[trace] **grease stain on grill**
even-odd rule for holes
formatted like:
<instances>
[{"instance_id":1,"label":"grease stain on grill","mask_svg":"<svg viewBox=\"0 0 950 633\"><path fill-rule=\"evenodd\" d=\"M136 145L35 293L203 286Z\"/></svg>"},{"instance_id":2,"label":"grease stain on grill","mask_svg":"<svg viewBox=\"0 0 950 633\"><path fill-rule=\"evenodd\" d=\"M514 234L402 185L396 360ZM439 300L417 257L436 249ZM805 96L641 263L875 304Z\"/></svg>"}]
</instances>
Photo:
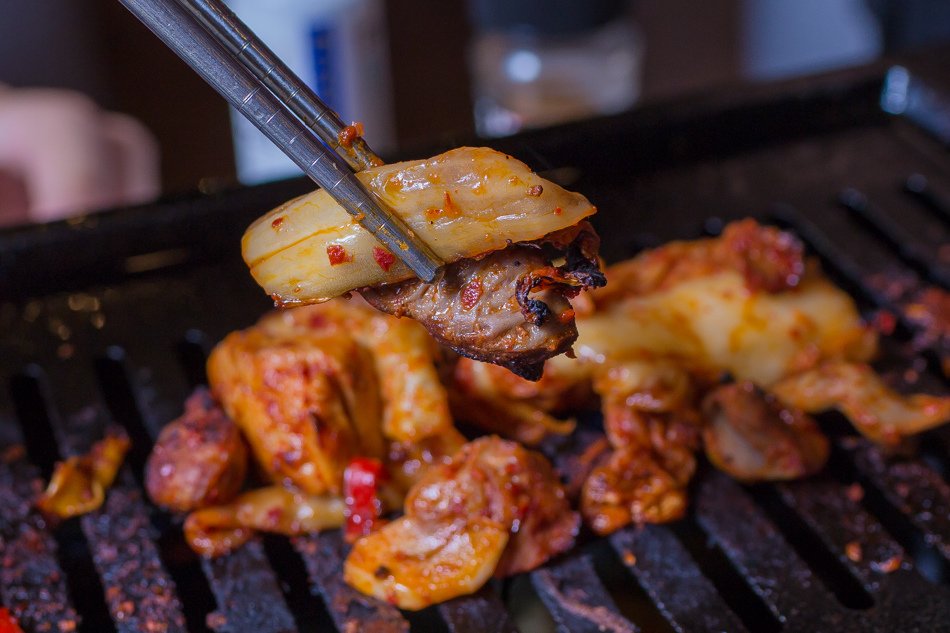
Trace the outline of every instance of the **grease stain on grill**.
<instances>
[{"instance_id":1,"label":"grease stain on grill","mask_svg":"<svg viewBox=\"0 0 950 633\"><path fill-rule=\"evenodd\" d=\"M835 596L842 605L850 609L865 610L874 606L874 599L861 584L838 559L835 554L827 550L819 537L815 535L798 514L783 502L780 496L772 486L761 485L748 489L754 501L765 512L787 541L818 578Z\"/></svg>"},{"instance_id":2,"label":"grease stain on grill","mask_svg":"<svg viewBox=\"0 0 950 633\"><path fill-rule=\"evenodd\" d=\"M75 568L61 566L62 553L57 541L49 532L45 521L32 507L32 502L42 485L38 470L8 448L0 459L0 505L3 509L0 519L0 604L13 610L26 630L45 631L60 631L77 626L80 616L73 607L67 583L67 571ZM87 611L86 621L102 624L106 632L111 624L104 606L97 611Z\"/></svg>"},{"instance_id":3,"label":"grease stain on grill","mask_svg":"<svg viewBox=\"0 0 950 633\"><path fill-rule=\"evenodd\" d=\"M916 570L929 582L940 585L950 585L950 496L947 484L937 479L938 475L921 464L910 462L889 462L878 449L861 440L844 443L844 450L854 461L854 475L864 488L863 505L878 518L888 531L913 559Z\"/></svg>"}]
</instances>

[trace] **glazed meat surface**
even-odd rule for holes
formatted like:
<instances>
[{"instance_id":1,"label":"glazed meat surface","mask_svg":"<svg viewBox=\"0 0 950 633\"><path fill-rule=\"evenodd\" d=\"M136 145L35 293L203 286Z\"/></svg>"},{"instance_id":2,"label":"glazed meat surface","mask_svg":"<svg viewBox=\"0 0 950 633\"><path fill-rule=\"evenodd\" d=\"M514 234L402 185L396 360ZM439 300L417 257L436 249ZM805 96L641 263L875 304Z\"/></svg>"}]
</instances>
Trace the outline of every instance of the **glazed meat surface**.
<instances>
[{"instance_id":1,"label":"glazed meat surface","mask_svg":"<svg viewBox=\"0 0 950 633\"><path fill-rule=\"evenodd\" d=\"M596 258L599 241L589 224L584 223L575 230L552 236L538 244L512 246L477 259L464 259L448 266L436 282L429 284L416 280L362 290L363 297L377 309L398 316L406 316L420 322L437 341L466 357L503 366L520 376L532 380L540 379L545 360L568 351L577 337L574 311L569 300L583 289L603 286L605 281ZM550 261L563 253L566 259L564 266L554 267Z\"/></svg>"},{"instance_id":2,"label":"glazed meat surface","mask_svg":"<svg viewBox=\"0 0 950 633\"><path fill-rule=\"evenodd\" d=\"M209 392L202 387L186 400L184 414L164 427L148 459L145 476L147 492L155 503L173 511L189 511L208 505L227 502L237 494L243 484L247 466L247 452L239 428L224 413L213 400Z\"/></svg>"},{"instance_id":3,"label":"glazed meat surface","mask_svg":"<svg viewBox=\"0 0 950 633\"><path fill-rule=\"evenodd\" d=\"M803 477L821 468L827 458L828 442L807 413L836 408L851 420L856 430L880 444L897 445L904 438L943 423L950 417L950 398L924 395L905 396L888 389L867 363L877 352L877 334L863 322L852 299L825 278L816 262L805 259L801 242L788 233L747 220L726 226L721 237L668 244L607 268L608 285L573 299L580 334L574 345L577 361L561 356L547 360L543 380L533 385L462 359L454 370L452 389L457 417L495 431L535 441L557 430L555 416L587 404L584 394L591 391L601 400L607 443L585 461L587 477L580 490L582 514L596 532L607 533L629 523L668 521L683 515L697 452L703 443L711 462L740 480L755 481ZM718 386L726 375L739 384Z\"/></svg>"},{"instance_id":4,"label":"glazed meat surface","mask_svg":"<svg viewBox=\"0 0 950 633\"><path fill-rule=\"evenodd\" d=\"M750 382L721 385L708 393L702 404L707 423L703 435L706 455L717 467L740 481L769 481L795 479L815 473L825 465L830 451L829 442L813 419L802 411L793 407L783 407L774 396L764 393Z\"/></svg>"},{"instance_id":5,"label":"glazed meat surface","mask_svg":"<svg viewBox=\"0 0 950 633\"><path fill-rule=\"evenodd\" d=\"M406 316L421 322L435 339L463 356L504 366L516 374L532 380L539 377L545 359L568 350L578 335L569 301L553 289L546 290L536 296L535 300L544 302L550 313L537 324L527 321L515 295L519 279L548 265L540 251L531 247L511 247L491 254L480 260L466 259L449 266L436 283L428 284L414 280L362 291L363 297L377 309L398 316Z\"/></svg>"},{"instance_id":6,"label":"glazed meat surface","mask_svg":"<svg viewBox=\"0 0 950 633\"><path fill-rule=\"evenodd\" d=\"M209 382L227 414L237 423L265 474L275 483L288 483L308 494L341 493L343 471L350 460L357 456L382 457L384 450L380 422L382 413L379 388L370 353L351 338L338 336L321 328L286 328L277 314L252 328L232 333L214 348L208 362Z\"/></svg>"}]
</instances>

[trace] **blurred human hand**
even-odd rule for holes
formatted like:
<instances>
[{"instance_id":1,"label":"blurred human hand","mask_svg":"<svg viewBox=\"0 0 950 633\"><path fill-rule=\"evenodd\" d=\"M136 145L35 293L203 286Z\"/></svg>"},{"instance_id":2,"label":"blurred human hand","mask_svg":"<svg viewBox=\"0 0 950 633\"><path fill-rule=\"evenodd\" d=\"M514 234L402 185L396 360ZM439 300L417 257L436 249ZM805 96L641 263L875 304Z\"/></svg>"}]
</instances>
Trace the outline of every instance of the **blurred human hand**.
<instances>
[{"instance_id":1,"label":"blurred human hand","mask_svg":"<svg viewBox=\"0 0 950 633\"><path fill-rule=\"evenodd\" d=\"M14 89L0 84L0 225L47 221L118 205L138 203L154 198L159 192L158 145L144 125L126 115L104 111L80 93L56 89Z\"/></svg>"}]
</instances>

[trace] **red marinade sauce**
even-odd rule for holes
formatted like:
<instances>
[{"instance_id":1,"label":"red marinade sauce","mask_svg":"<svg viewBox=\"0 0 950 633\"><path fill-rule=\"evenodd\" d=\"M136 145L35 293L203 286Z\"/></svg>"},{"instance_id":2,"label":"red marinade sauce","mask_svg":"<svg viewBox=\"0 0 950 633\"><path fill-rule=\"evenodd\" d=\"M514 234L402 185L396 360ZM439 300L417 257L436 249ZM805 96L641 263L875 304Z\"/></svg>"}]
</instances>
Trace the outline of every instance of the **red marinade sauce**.
<instances>
[{"instance_id":1,"label":"red marinade sauce","mask_svg":"<svg viewBox=\"0 0 950 633\"><path fill-rule=\"evenodd\" d=\"M379 247L374 247L373 254L374 259L379 266L383 271L388 272L396 260L395 256L386 249Z\"/></svg>"},{"instance_id":2,"label":"red marinade sauce","mask_svg":"<svg viewBox=\"0 0 950 633\"><path fill-rule=\"evenodd\" d=\"M378 496L379 485L386 477L383 465L378 459L359 457L352 460L344 471L344 496L346 524L345 529L345 536L348 542L352 542L362 536L368 535L378 523L382 510L382 504Z\"/></svg>"},{"instance_id":3,"label":"red marinade sauce","mask_svg":"<svg viewBox=\"0 0 950 633\"><path fill-rule=\"evenodd\" d=\"M17 621L12 615L7 608L0 607L0 633L23 633L22 629L19 625Z\"/></svg>"},{"instance_id":4,"label":"red marinade sauce","mask_svg":"<svg viewBox=\"0 0 950 633\"><path fill-rule=\"evenodd\" d=\"M483 292L483 286L480 278L475 278L469 282L462 288L461 295L461 302L464 309L471 310L478 302Z\"/></svg>"}]
</instances>

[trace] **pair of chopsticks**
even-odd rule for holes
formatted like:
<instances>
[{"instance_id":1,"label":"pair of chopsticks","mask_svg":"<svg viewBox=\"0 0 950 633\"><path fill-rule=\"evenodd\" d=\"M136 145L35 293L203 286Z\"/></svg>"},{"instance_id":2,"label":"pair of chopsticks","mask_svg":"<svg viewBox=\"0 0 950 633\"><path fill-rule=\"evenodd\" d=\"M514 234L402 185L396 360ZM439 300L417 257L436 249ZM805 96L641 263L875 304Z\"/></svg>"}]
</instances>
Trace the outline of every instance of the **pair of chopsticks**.
<instances>
[{"instance_id":1,"label":"pair of chopsticks","mask_svg":"<svg viewBox=\"0 0 950 633\"><path fill-rule=\"evenodd\" d=\"M433 280L441 264L437 256L380 200L368 192L353 172L381 163L362 138L356 138L352 144L342 144L340 138L345 126L339 115L330 108L295 74L232 12L218 0L119 0L128 9L234 107L257 127L306 173L419 277L428 282Z\"/></svg>"}]
</instances>

